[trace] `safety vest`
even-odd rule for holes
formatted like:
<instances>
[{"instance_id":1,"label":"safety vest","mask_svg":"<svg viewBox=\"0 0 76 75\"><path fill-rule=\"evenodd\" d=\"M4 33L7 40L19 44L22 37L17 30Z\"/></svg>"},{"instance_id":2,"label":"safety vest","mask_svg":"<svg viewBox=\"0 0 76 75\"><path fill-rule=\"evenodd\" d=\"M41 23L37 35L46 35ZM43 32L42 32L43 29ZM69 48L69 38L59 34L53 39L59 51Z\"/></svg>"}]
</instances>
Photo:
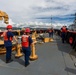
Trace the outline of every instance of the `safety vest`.
<instances>
[{"instance_id":1,"label":"safety vest","mask_svg":"<svg viewBox=\"0 0 76 75\"><path fill-rule=\"evenodd\" d=\"M7 33L8 32L4 32L3 35L4 41L8 41L8 40L12 41L14 39L12 37L8 38Z\"/></svg>"},{"instance_id":2,"label":"safety vest","mask_svg":"<svg viewBox=\"0 0 76 75\"><path fill-rule=\"evenodd\" d=\"M63 27L61 31L62 32L67 32L67 31L66 27Z\"/></svg>"},{"instance_id":3,"label":"safety vest","mask_svg":"<svg viewBox=\"0 0 76 75\"><path fill-rule=\"evenodd\" d=\"M23 35L22 38L22 46L25 47L29 47L29 38L28 40L29 36L25 35Z\"/></svg>"},{"instance_id":4,"label":"safety vest","mask_svg":"<svg viewBox=\"0 0 76 75\"><path fill-rule=\"evenodd\" d=\"M51 30L50 28L49 32L53 32L52 28Z\"/></svg>"}]
</instances>

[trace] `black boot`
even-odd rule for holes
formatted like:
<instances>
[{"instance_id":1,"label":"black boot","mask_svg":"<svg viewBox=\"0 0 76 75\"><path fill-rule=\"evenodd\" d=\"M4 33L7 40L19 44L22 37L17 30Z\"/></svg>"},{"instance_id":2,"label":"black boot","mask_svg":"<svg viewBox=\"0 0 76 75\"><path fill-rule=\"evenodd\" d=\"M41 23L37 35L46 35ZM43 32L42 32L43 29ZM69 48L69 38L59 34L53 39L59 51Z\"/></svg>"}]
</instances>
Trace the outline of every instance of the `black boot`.
<instances>
[{"instance_id":1,"label":"black boot","mask_svg":"<svg viewBox=\"0 0 76 75\"><path fill-rule=\"evenodd\" d=\"M26 68L30 63L26 64L25 65Z\"/></svg>"},{"instance_id":2,"label":"black boot","mask_svg":"<svg viewBox=\"0 0 76 75\"><path fill-rule=\"evenodd\" d=\"M9 63L13 61L13 59L8 59L7 58L6 63Z\"/></svg>"}]
</instances>

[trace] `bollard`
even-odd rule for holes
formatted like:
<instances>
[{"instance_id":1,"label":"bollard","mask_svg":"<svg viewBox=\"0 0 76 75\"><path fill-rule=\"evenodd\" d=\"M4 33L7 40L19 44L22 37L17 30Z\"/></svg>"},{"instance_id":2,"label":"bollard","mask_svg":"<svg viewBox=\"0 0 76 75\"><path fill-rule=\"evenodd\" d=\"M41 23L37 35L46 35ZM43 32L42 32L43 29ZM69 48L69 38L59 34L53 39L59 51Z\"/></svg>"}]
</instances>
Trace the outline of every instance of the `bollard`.
<instances>
[{"instance_id":1,"label":"bollard","mask_svg":"<svg viewBox=\"0 0 76 75\"><path fill-rule=\"evenodd\" d=\"M50 38L49 41L52 42L54 41L53 38Z\"/></svg>"},{"instance_id":2,"label":"bollard","mask_svg":"<svg viewBox=\"0 0 76 75\"><path fill-rule=\"evenodd\" d=\"M36 48L35 47L36 42L37 43L35 35L32 35L33 45L32 43L31 50L32 50L31 53L30 60L34 60L38 59L38 57L35 52Z\"/></svg>"},{"instance_id":3,"label":"bollard","mask_svg":"<svg viewBox=\"0 0 76 75\"><path fill-rule=\"evenodd\" d=\"M31 51L32 49L31 53L30 60L34 60L38 59L38 57L35 52L36 48L35 50L35 42L32 44Z\"/></svg>"},{"instance_id":4,"label":"bollard","mask_svg":"<svg viewBox=\"0 0 76 75\"><path fill-rule=\"evenodd\" d=\"M18 34L19 37L20 35L20 30L17 30Z\"/></svg>"},{"instance_id":5,"label":"bollard","mask_svg":"<svg viewBox=\"0 0 76 75\"><path fill-rule=\"evenodd\" d=\"M21 46L21 44L17 44L17 54L14 56L17 58L22 57L20 56L24 56L23 55L20 50Z\"/></svg>"},{"instance_id":6,"label":"bollard","mask_svg":"<svg viewBox=\"0 0 76 75\"><path fill-rule=\"evenodd\" d=\"M47 43L45 42L49 42L49 38L44 38L44 42Z\"/></svg>"},{"instance_id":7,"label":"bollard","mask_svg":"<svg viewBox=\"0 0 76 75\"><path fill-rule=\"evenodd\" d=\"M32 39L34 43L35 42L37 41L36 38L36 33L35 31L32 35Z\"/></svg>"}]
</instances>

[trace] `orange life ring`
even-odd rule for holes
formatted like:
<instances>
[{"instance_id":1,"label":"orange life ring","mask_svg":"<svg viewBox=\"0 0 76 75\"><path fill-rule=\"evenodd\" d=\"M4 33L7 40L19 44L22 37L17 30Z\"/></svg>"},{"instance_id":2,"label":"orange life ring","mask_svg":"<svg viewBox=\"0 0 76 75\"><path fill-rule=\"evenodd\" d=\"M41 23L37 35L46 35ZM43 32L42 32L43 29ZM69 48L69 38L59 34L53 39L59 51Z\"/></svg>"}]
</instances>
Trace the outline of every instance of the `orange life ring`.
<instances>
[{"instance_id":1,"label":"orange life ring","mask_svg":"<svg viewBox=\"0 0 76 75\"><path fill-rule=\"evenodd\" d=\"M70 37L69 39L69 43L72 44L73 42L73 37Z\"/></svg>"}]
</instances>

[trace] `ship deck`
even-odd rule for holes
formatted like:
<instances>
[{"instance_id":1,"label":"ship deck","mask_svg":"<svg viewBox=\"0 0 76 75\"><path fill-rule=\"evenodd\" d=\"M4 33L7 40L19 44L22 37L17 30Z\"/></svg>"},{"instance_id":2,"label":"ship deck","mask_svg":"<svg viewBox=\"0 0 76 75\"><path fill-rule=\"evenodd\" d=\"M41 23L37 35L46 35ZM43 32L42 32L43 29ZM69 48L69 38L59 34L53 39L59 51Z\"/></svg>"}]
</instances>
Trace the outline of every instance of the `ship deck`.
<instances>
[{"instance_id":1,"label":"ship deck","mask_svg":"<svg viewBox=\"0 0 76 75\"><path fill-rule=\"evenodd\" d=\"M70 44L64 43L64 45L61 41L60 37L55 35L54 36L54 40L53 42L49 42L41 44L36 44L36 55L38 55L38 59L33 61L30 61L30 65L26 67L24 65L24 58L23 56L17 59L14 57L16 52L14 52L16 51L12 52L12 56L14 61L10 63L6 64L5 61L5 53L4 55L0 55L0 75L11 75L9 74L14 75L76 75L76 67L74 66L75 60L76 62L75 53L71 47Z\"/></svg>"}]
</instances>

